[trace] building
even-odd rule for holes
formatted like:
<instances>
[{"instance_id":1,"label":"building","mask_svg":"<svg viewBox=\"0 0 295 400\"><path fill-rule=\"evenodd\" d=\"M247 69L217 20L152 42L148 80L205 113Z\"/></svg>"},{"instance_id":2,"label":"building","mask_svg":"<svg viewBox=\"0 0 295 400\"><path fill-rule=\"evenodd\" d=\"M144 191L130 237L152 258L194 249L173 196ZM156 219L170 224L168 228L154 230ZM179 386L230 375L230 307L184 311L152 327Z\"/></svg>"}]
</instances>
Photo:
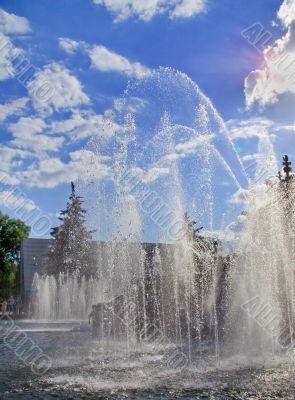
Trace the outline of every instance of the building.
<instances>
[{"instance_id":1,"label":"building","mask_svg":"<svg viewBox=\"0 0 295 400\"><path fill-rule=\"evenodd\" d=\"M25 301L30 299L33 279L35 272L41 272L42 266L42 261L48 252L53 239L38 239L26 238L22 240L21 247L21 267L20 280L21 296Z\"/></svg>"},{"instance_id":2,"label":"building","mask_svg":"<svg viewBox=\"0 0 295 400\"><path fill-rule=\"evenodd\" d=\"M54 239L44 239L26 238L22 240L21 247L21 267L20 280L21 296L25 302L29 301L31 297L34 274L43 272L44 260ZM126 248L126 243L116 244L116 250L113 243L107 242L93 241L93 262L95 263L100 262L102 274L104 273L103 268L107 267L110 256L110 253L115 253L122 254L122 248ZM138 251L139 247L137 243L129 243L127 252L130 254L130 265L136 265L136 260L139 256ZM145 243L140 246L140 249L142 247L146 254L145 256L147 264L151 258L152 259L151 255L154 251L156 244L149 243Z\"/></svg>"}]
</instances>

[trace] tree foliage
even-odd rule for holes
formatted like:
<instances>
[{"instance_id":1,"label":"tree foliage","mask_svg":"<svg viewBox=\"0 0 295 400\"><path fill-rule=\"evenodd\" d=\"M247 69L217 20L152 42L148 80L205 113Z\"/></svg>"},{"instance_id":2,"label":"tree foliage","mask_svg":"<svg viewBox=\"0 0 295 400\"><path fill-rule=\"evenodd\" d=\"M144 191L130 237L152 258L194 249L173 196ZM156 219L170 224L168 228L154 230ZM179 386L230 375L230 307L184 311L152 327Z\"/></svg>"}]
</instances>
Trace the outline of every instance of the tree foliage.
<instances>
[{"instance_id":1,"label":"tree foliage","mask_svg":"<svg viewBox=\"0 0 295 400\"><path fill-rule=\"evenodd\" d=\"M20 251L22 238L28 238L30 231L30 227L20 220L11 218L0 211L0 297L5 298L9 296L16 285L16 278L19 271L20 263Z\"/></svg>"},{"instance_id":2,"label":"tree foliage","mask_svg":"<svg viewBox=\"0 0 295 400\"><path fill-rule=\"evenodd\" d=\"M61 225L52 229L51 234L54 238L54 240L48 255L45 268L45 273L57 276L61 272L88 277L95 275L95 267L92 256L91 241L93 231L88 231L85 225L85 217L86 211L82 206L83 203L82 198L75 193L74 185L72 183L72 192L70 196L65 210L61 211L59 219L62 223Z\"/></svg>"},{"instance_id":3,"label":"tree foliage","mask_svg":"<svg viewBox=\"0 0 295 400\"><path fill-rule=\"evenodd\" d=\"M219 247L221 243L217 239L211 238L206 238L201 235L200 232L203 228L203 227L196 228L197 223L189 217L188 213L186 212L183 219L186 236L197 252L202 253L208 252L217 253Z\"/></svg>"}]
</instances>

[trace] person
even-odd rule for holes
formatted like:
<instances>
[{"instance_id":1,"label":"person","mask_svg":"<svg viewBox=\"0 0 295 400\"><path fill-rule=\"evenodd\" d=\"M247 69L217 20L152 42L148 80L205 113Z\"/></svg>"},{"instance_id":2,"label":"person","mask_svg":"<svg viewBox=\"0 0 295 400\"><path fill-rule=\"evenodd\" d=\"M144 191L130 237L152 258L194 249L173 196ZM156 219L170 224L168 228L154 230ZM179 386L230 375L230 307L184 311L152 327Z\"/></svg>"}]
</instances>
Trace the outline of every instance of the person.
<instances>
[{"instance_id":1,"label":"person","mask_svg":"<svg viewBox=\"0 0 295 400\"><path fill-rule=\"evenodd\" d=\"M9 314L12 314L14 311L14 307L15 301L13 297L14 296L10 296L9 300L8 298L7 306L7 310Z\"/></svg>"},{"instance_id":2,"label":"person","mask_svg":"<svg viewBox=\"0 0 295 400\"><path fill-rule=\"evenodd\" d=\"M96 337L96 323L97 325L96 316L96 305L92 305L92 310L89 315L89 324L93 323L92 324L92 336L95 337Z\"/></svg>"},{"instance_id":3,"label":"person","mask_svg":"<svg viewBox=\"0 0 295 400\"><path fill-rule=\"evenodd\" d=\"M21 298L22 297L17 297L16 301L15 302L15 310L16 314L18 314L19 316L22 303Z\"/></svg>"},{"instance_id":4,"label":"person","mask_svg":"<svg viewBox=\"0 0 295 400\"><path fill-rule=\"evenodd\" d=\"M100 303L96 305L95 314L96 312L95 321L96 321L95 328L95 336L101 339L103 338L104 320L104 309L105 307L103 303Z\"/></svg>"},{"instance_id":5,"label":"person","mask_svg":"<svg viewBox=\"0 0 295 400\"><path fill-rule=\"evenodd\" d=\"M102 333L103 327L103 311L104 305L102 304L92 305L92 310L90 314L89 315L89 323L90 325L92 321L92 336L96 338L101 338L103 335L103 331Z\"/></svg>"},{"instance_id":6,"label":"person","mask_svg":"<svg viewBox=\"0 0 295 400\"><path fill-rule=\"evenodd\" d=\"M5 315L6 313L7 307L7 303L5 299L2 303L2 315Z\"/></svg>"}]
</instances>

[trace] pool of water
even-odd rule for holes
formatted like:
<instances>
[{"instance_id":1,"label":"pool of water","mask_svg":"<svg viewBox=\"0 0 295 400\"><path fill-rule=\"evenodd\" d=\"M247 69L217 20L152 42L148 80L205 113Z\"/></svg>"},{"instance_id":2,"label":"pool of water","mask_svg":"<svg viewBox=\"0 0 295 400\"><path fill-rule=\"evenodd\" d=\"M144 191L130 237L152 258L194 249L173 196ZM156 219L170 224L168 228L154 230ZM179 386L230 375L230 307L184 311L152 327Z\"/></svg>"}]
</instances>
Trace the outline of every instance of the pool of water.
<instances>
[{"instance_id":1,"label":"pool of water","mask_svg":"<svg viewBox=\"0 0 295 400\"><path fill-rule=\"evenodd\" d=\"M0 339L0 399L139 399L245 399L249 400L268 399L294 399L294 367L289 357L283 359L249 360L230 358L218 361L204 351L203 357L193 360L190 365L183 368L168 368L163 361L164 353L148 345L134 350L122 343L100 342L91 338L90 332L86 326L81 327L78 323L46 323L17 321L14 329L31 339L50 359L53 365L43 374L36 376L29 362L25 363L21 358L16 355L14 349L6 344L4 338ZM4 322L0 321L0 330Z\"/></svg>"}]
</instances>

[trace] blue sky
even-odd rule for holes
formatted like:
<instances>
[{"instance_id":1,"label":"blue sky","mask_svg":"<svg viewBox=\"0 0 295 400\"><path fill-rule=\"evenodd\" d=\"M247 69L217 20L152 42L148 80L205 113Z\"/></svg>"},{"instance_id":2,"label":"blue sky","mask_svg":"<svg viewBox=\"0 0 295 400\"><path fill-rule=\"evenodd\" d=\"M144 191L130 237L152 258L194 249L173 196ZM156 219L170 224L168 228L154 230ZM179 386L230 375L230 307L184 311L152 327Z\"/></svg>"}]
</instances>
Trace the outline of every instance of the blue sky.
<instances>
[{"instance_id":1,"label":"blue sky","mask_svg":"<svg viewBox=\"0 0 295 400\"><path fill-rule=\"evenodd\" d=\"M269 165L276 169L282 154L288 153L295 161L294 124L295 86L281 69L274 66L267 56L272 52L282 58L285 53L293 57L295 6L292 0L242 0L149 0L142 2L128 0L2 0L0 18L0 121L1 127L0 170L7 175L0 200L1 209L15 216L14 197L8 193L15 188L26 196L26 211L40 209L54 226L57 222L55 214L64 206L69 190L69 181L84 178L86 163L95 164L97 181L102 185L109 179L112 162L114 139L121 132L115 111L119 111L116 102L123 94L128 82L147 80L146 86L155 82L146 77L159 67L170 67L188 75L210 99L228 126L230 139L250 178L254 178L254 170L266 158L270 158ZM212 230L224 230L245 206L244 195L249 188L238 175L242 172L235 171L241 184L240 188L218 175L223 184L214 189L216 208ZM272 34L267 48L259 52L240 32L257 22ZM15 63L21 57L32 66L30 80L24 84L20 82ZM92 153L93 148L88 143L101 129L110 140L109 144ZM181 169L184 179L195 159L191 153ZM46 100L38 98L38 87L45 83L49 86ZM235 158L236 154L229 155L223 142L217 138L217 149L226 157ZM150 139L148 129L143 130L138 142L145 146ZM152 165L142 162L138 164L148 174L156 163ZM150 179L154 187L162 188L156 178ZM137 94L137 101L145 96L143 87ZM179 104L176 112L184 115L186 111ZM156 164L163 174L168 166ZM216 138L218 128L214 126L212 134ZM236 161L227 160L235 170ZM188 209L192 202L190 197L186 205ZM209 226L208 218L201 222ZM151 235L147 236L148 241L156 238ZM52 86L55 93L50 97ZM107 197L109 189L104 189Z\"/></svg>"}]
</instances>

